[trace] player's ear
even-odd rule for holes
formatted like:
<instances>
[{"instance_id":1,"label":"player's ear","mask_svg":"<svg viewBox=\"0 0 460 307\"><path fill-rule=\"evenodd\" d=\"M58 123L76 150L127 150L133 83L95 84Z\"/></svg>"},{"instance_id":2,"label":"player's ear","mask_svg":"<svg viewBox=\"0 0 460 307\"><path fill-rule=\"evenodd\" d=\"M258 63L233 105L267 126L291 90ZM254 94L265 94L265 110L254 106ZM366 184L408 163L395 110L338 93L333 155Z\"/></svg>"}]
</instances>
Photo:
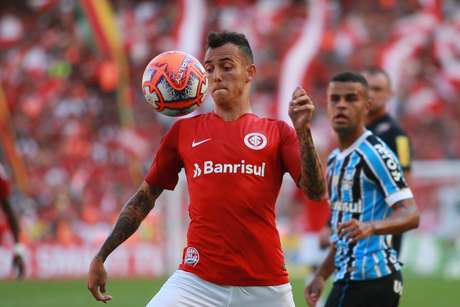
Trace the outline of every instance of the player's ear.
<instances>
[{"instance_id":1,"label":"player's ear","mask_svg":"<svg viewBox=\"0 0 460 307\"><path fill-rule=\"evenodd\" d=\"M255 64L250 64L246 66L247 78L247 82L248 82L252 81L255 76L256 72L256 68Z\"/></svg>"},{"instance_id":2,"label":"player's ear","mask_svg":"<svg viewBox=\"0 0 460 307\"><path fill-rule=\"evenodd\" d=\"M368 95L365 99L365 115L367 116L371 108L371 106L373 102L369 96Z\"/></svg>"}]
</instances>

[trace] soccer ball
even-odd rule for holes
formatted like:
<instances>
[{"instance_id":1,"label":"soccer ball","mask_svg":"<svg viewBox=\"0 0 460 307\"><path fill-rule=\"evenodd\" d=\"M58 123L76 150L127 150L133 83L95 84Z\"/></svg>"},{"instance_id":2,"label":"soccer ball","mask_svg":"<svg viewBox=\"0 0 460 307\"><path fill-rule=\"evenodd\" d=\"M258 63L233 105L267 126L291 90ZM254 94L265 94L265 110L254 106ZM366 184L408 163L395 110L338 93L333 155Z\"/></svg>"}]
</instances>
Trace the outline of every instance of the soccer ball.
<instances>
[{"instance_id":1,"label":"soccer ball","mask_svg":"<svg viewBox=\"0 0 460 307\"><path fill-rule=\"evenodd\" d=\"M197 59L187 53L179 51L168 51L160 54L151 60L146 67L143 74L142 83L142 88L145 99L150 104L159 112L168 116L180 116L185 115L191 112L203 102L208 86L208 82L205 69Z\"/></svg>"}]
</instances>

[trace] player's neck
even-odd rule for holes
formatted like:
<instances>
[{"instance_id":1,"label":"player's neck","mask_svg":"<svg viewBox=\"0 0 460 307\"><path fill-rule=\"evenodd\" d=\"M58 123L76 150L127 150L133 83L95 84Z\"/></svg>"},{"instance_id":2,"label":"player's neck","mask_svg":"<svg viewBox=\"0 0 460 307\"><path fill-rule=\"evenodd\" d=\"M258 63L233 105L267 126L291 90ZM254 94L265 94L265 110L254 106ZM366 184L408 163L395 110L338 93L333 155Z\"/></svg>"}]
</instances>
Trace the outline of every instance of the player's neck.
<instances>
[{"instance_id":1,"label":"player's neck","mask_svg":"<svg viewBox=\"0 0 460 307\"><path fill-rule=\"evenodd\" d=\"M350 147L365 131L365 127L360 127L354 131L350 131L342 133L338 133L338 138L339 148L342 152L343 151Z\"/></svg>"},{"instance_id":2,"label":"player's neck","mask_svg":"<svg viewBox=\"0 0 460 307\"><path fill-rule=\"evenodd\" d=\"M218 105L216 104L214 108L214 112L221 118L225 121L232 121L237 119L244 114L248 113L252 113L252 110L249 101L246 103L235 104L224 106Z\"/></svg>"}]
</instances>

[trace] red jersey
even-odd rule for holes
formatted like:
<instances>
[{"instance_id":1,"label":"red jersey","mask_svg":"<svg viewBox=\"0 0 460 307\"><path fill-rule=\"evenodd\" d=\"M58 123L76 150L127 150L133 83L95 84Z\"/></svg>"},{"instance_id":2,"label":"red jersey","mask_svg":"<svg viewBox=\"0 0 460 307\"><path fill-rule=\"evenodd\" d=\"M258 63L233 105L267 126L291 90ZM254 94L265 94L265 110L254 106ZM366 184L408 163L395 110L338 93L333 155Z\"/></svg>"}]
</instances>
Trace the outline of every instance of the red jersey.
<instances>
[{"instance_id":1,"label":"red jersey","mask_svg":"<svg viewBox=\"0 0 460 307\"><path fill-rule=\"evenodd\" d=\"M6 174L6 173L2 165L0 163L0 199L3 199L8 197L10 193L10 188Z\"/></svg>"},{"instance_id":2,"label":"red jersey","mask_svg":"<svg viewBox=\"0 0 460 307\"><path fill-rule=\"evenodd\" d=\"M300 153L297 137L294 130L282 121L260 118L253 114L245 114L236 120L227 122L213 112L178 121L174 124L163 139L158 152L145 179L149 185L174 190L181 168L185 169L190 196L189 215L191 220L187 236L187 244L179 269L193 273L208 281L223 285L246 286L262 286L283 284L288 282L288 275L284 265L284 258L275 221L275 202L279 192L284 173L288 172L297 184L300 179Z\"/></svg>"}]
</instances>

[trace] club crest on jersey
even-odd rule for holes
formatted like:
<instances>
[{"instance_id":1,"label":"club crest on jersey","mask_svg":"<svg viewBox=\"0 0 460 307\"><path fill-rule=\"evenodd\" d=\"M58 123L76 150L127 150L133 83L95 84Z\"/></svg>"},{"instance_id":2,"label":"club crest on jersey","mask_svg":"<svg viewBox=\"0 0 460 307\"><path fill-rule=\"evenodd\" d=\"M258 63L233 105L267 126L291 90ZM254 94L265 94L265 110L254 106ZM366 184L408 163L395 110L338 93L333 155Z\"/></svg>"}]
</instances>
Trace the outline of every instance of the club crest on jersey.
<instances>
[{"instance_id":1,"label":"club crest on jersey","mask_svg":"<svg viewBox=\"0 0 460 307\"><path fill-rule=\"evenodd\" d=\"M199 260L199 253L197 249L193 247L187 247L185 253L183 263L186 265L195 266L198 264Z\"/></svg>"},{"instance_id":2,"label":"club crest on jersey","mask_svg":"<svg viewBox=\"0 0 460 307\"><path fill-rule=\"evenodd\" d=\"M249 148L255 150L260 150L266 147L267 143L267 139L266 136L260 133L250 133L245 135L244 140L245 145Z\"/></svg>"}]
</instances>

